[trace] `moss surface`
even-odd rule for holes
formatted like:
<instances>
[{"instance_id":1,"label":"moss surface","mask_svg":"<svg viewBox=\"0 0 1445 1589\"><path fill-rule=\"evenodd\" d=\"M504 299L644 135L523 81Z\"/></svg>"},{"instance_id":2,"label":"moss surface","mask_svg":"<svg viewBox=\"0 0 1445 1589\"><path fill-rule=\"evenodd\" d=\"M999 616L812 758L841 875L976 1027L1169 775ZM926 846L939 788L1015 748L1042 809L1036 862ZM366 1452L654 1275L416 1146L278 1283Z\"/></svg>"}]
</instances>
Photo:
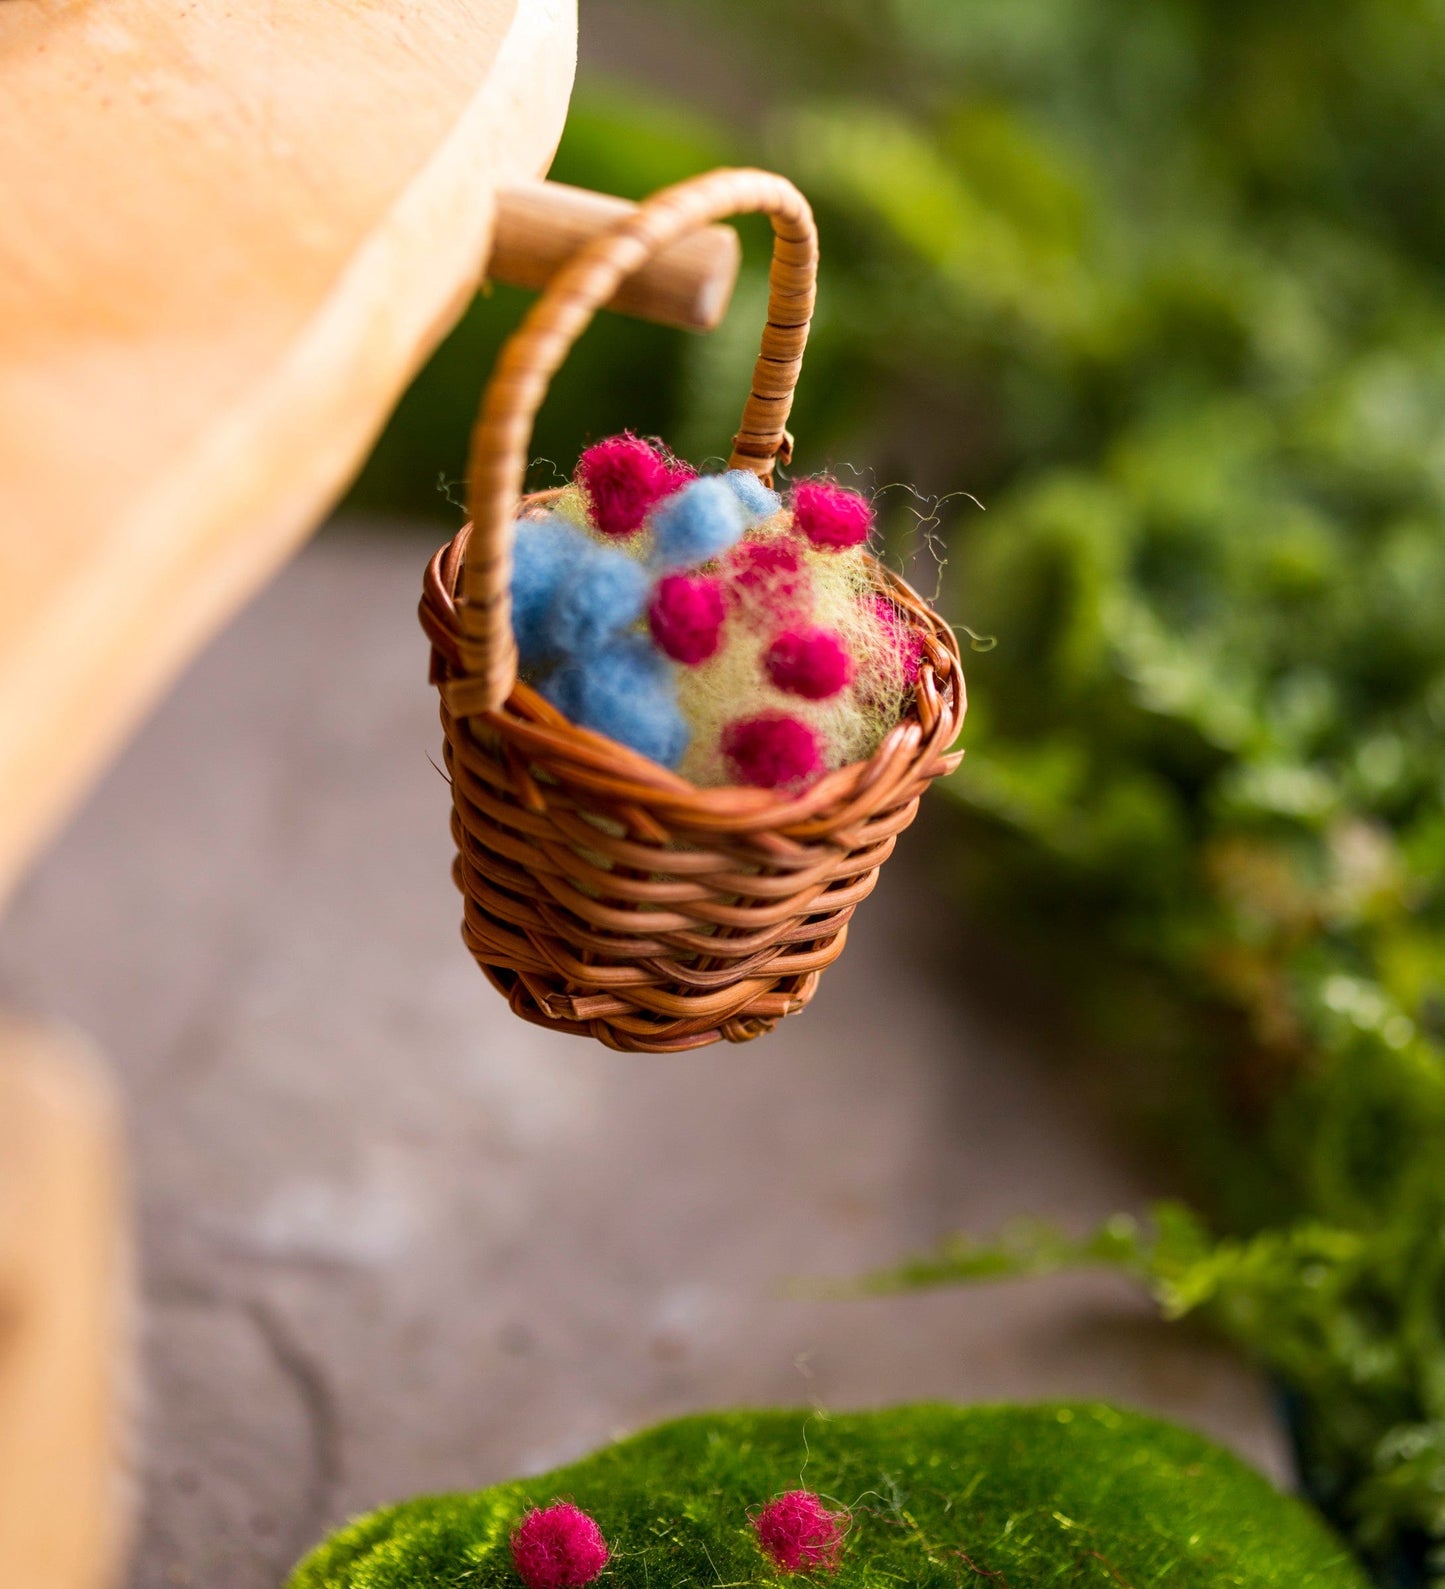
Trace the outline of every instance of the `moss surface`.
<instances>
[{"instance_id":1,"label":"moss surface","mask_svg":"<svg viewBox=\"0 0 1445 1589\"><path fill-rule=\"evenodd\" d=\"M1078 1589L1364 1589L1364 1580L1341 1546L1303 1504L1281 1496L1242 1462L1183 1429L1100 1405L959 1408L922 1404L878 1413L825 1416L803 1411L737 1412L700 1416L662 1425L558 1471L470 1494L416 1500L372 1514L338 1533L298 1567L289 1589L520 1589L507 1549L510 1530L528 1506L568 1497L597 1518L614 1552L598 1589L735 1589L783 1582L760 1553L747 1513L780 1491L805 1485L853 1513L836 1588L1038 1589L1066 1585Z\"/></svg>"}]
</instances>

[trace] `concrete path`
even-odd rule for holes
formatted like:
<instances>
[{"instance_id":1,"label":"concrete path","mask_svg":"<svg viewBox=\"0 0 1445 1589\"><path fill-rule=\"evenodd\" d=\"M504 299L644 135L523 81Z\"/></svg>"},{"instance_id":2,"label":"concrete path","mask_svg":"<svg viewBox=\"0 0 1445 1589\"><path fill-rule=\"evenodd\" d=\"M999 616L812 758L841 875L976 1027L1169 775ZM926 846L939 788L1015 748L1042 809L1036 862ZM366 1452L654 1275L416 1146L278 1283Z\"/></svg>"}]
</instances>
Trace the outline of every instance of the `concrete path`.
<instances>
[{"instance_id":1,"label":"concrete path","mask_svg":"<svg viewBox=\"0 0 1445 1589\"><path fill-rule=\"evenodd\" d=\"M984 1015L943 906L926 892L924 854L907 840L810 1010L758 1045L672 1059L621 1056L515 1022L460 947L434 707L414 608L427 541L358 533L319 542L204 656L27 886L0 931L0 1000L73 1020L117 1063L127 1098L142 1236L145 1379L139 1414L146 1499L132 1589L273 1589L304 1547L352 1512L427 1489L476 1486L568 1459L622 1431L685 1410L734 1403L874 1404L897 1399L1104 1396L1176 1416L1224 1439L1277 1475L1284 1465L1266 1394L1222 1352L1157 1325L1124 1285L1097 1276L868 1302L801 1300L785 1289L797 1275L856 1275L963 1225L981 1231L1018 1212L1052 1213L1075 1225L1148 1198L1100 1130L1019 1033Z\"/></svg>"}]
</instances>

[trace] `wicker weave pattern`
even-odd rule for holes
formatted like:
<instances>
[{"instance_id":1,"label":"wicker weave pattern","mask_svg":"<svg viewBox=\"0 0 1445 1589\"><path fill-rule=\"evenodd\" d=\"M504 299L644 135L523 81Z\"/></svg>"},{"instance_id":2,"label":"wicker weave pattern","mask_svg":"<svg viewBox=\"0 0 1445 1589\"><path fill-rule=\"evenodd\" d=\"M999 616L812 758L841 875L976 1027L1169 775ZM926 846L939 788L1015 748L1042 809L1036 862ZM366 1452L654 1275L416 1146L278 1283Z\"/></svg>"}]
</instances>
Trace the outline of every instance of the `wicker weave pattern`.
<instances>
[{"instance_id":1,"label":"wicker weave pattern","mask_svg":"<svg viewBox=\"0 0 1445 1589\"><path fill-rule=\"evenodd\" d=\"M848 923L931 779L958 764L949 750L964 716L964 684L954 635L907 585L875 564L877 577L923 640L924 656L912 707L869 760L833 772L796 797L740 787L703 789L605 737L576 727L516 677L507 593L511 524L529 504L518 499L532 420L549 378L594 311L628 270L687 230L739 211L763 209L774 217L775 250L768 326L732 462L770 479L774 459L787 448L785 425L813 301L817 241L805 200L780 177L748 171L716 173L659 194L625 225L588 246L555 279L500 358L474 437L469 480L474 521L428 565L420 616L433 648L432 680L439 687L454 808L455 878L465 898L463 938L485 973L523 1018L629 1051L669 1052L755 1037L809 1002L820 972L843 951Z\"/></svg>"}]
</instances>

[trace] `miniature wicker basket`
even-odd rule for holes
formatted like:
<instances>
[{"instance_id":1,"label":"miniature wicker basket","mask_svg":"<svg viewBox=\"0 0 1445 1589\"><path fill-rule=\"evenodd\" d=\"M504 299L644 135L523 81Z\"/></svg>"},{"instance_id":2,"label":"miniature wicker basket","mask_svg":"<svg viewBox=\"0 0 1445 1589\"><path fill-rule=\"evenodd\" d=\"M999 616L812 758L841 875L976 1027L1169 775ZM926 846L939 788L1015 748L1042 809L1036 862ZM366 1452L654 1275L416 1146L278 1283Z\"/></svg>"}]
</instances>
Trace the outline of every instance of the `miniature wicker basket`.
<instances>
[{"instance_id":1,"label":"miniature wicker basket","mask_svg":"<svg viewBox=\"0 0 1445 1589\"><path fill-rule=\"evenodd\" d=\"M521 497L532 424L550 379L599 306L644 262L691 231L734 214L766 212L775 230L768 321L730 466L750 468L770 484L774 463L791 455L786 422L814 303L818 240L809 205L790 182L759 170L721 170L662 191L616 228L589 243L557 274L500 354L472 438L467 487L472 520L428 565L420 614L430 641L453 795L454 877L465 899L463 939L488 978L526 1020L629 1051L670 1052L756 1037L809 1002L821 971L842 953L852 912L868 894L930 780L958 765L952 746L965 711L964 681L953 633L905 583L875 563L877 579L921 638L924 658L911 707L870 759L834 771L794 797L752 788L702 788L602 735L577 727L518 678L509 599L511 530L517 514L555 494Z\"/></svg>"}]
</instances>

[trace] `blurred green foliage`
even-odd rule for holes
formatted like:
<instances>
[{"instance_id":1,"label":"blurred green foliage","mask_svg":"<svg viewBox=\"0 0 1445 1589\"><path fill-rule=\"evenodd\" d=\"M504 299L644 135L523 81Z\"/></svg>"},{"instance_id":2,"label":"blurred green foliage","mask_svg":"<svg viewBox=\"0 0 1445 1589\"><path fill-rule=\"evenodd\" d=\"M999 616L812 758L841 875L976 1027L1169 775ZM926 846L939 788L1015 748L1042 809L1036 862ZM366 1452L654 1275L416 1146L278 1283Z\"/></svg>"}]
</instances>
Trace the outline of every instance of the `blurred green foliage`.
<instances>
[{"instance_id":1,"label":"blurred green foliage","mask_svg":"<svg viewBox=\"0 0 1445 1589\"><path fill-rule=\"evenodd\" d=\"M775 112L772 149L821 205L854 308L824 326L830 364L854 371L884 438L908 415L931 487L976 491L989 509L953 534L949 607L1000 644L972 662L969 756L950 790L964 813L969 888L1015 920L1066 893L1081 929L1163 969L1182 991L1236 1009L1235 1053L1215 1059L1220 1085L1243 1072L1256 1093L1246 1196L1227 1173L1241 1155L1216 1156L1215 1204L1237 1231L1217 1244L1176 1212L1151 1237L1080 1252L1144 1274L1172 1313L1198 1310L1273 1366L1302 1404L1310 1469L1367 1552L1384 1559L1412 1534L1445 1541L1445 281L1444 101L1431 84L1445 53L1445 7L1380 0L1332 0L1322 5L956 0L833 1L768 25L776 51L806 76ZM913 1281L966 1277L950 1263Z\"/></svg>"},{"instance_id":2,"label":"blurred green foliage","mask_svg":"<svg viewBox=\"0 0 1445 1589\"><path fill-rule=\"evenodd\" d=\"M816 201L825 245L822 301L795 420L803 472L841 459L987 505L952 515L944 606L1000 643L972 659L968 757L953 783L959 885L1022 935L1042 919L1159 976L1180 1002L1149 1006L1081 987L1079 997L1150 1040L1174 1022L1200 1066L1171 1080L1196 1116L1179 1138L1205 1175L1220 1241L1176 1210L1155 1231L1051 1253L1119 1263L1148 1279L1172 1314L1196 1309L1273 1366L1302 1406L1310 1471L1366 1552L1381 1560L1420 1535L1445 1548L1445 416L1445 5L1439 0L1156 0L814 0L807 5L659 0L637 14L697 30L697 55L678 75L721 108L714 118L584 83L556 175L633 194L722 159L758 159L788 170ZM754 249L728 326L702 342L618 321L598 326L565 374L536 449L568 462L583 438L631 424L699 458L726 445L755 344L763 255ZM454 473L500 317L471 316L422 378L361 483L373 500L404 500L400 475L422 456ZM956 1249L913 1283L974 1277Z\"/></svg>"}]
</instances>

